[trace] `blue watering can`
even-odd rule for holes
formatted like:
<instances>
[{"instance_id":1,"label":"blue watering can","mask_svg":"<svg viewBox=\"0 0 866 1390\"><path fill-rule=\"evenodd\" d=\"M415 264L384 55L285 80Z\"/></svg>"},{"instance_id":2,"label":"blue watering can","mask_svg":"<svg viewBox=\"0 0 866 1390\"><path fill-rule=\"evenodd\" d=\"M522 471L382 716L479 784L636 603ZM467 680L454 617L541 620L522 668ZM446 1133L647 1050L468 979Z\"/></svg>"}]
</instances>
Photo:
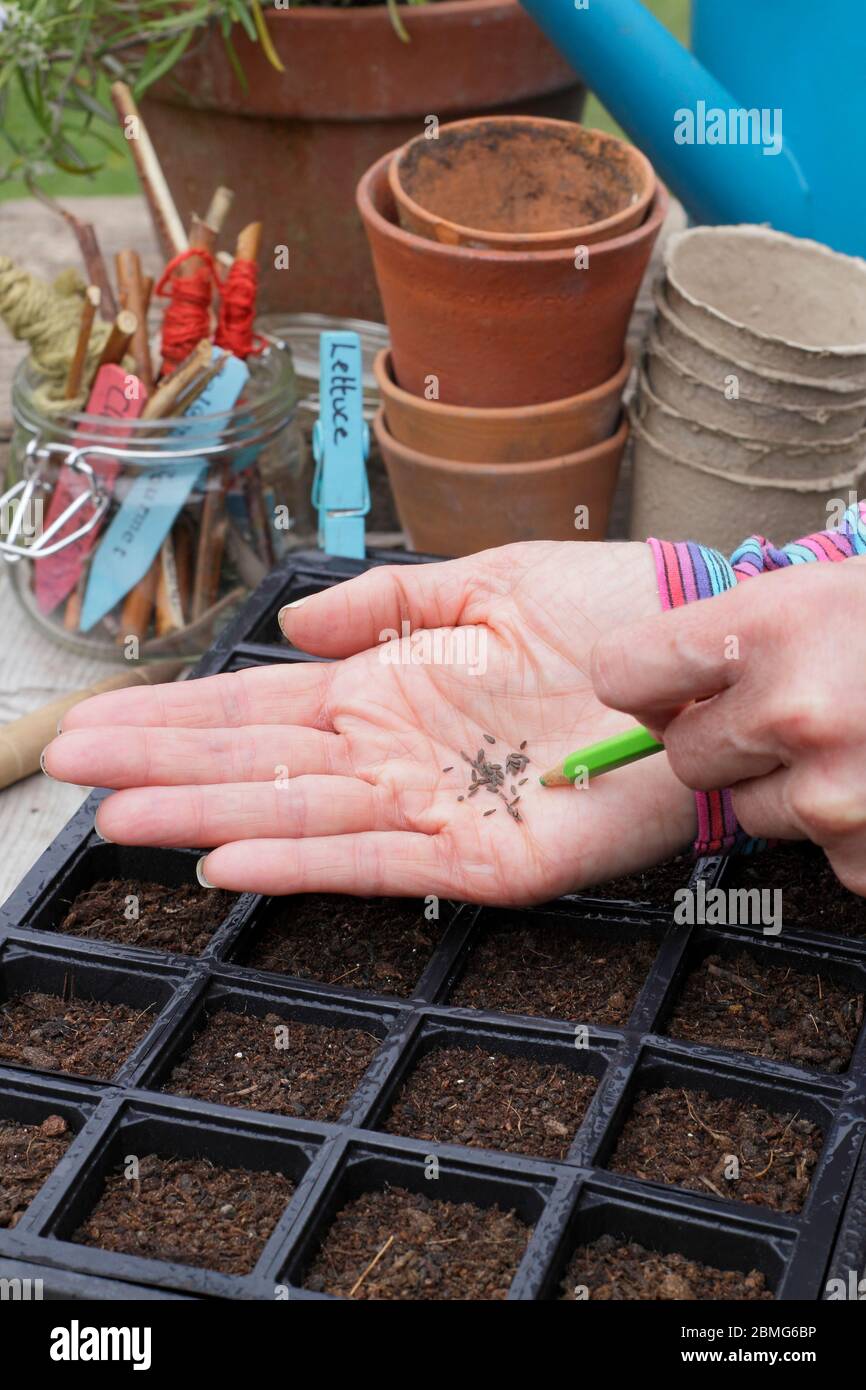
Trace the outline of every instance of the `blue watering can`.
<instances>
[{"instance_id":1,"label":"blue watering can","mask_svg":"<svg viewBox=\"0 0 866 1390\"><path fill-rule=\"evenodd\" d=\"M710 223L763 222L794 234L814 237L850 254L866 253L866 0L693 0L693 56L636 0L521 0L525 8L637 144L648 153L659 173L697 221Z\"/></svg>"}]
</instances>

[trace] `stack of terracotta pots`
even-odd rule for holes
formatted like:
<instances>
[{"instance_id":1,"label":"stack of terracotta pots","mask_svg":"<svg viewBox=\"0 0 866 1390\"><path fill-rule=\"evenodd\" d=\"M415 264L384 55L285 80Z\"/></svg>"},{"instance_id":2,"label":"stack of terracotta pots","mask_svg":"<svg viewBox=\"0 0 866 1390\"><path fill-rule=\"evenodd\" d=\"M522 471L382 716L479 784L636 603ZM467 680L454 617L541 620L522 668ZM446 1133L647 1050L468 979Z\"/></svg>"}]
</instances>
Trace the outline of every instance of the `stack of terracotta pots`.
<instances>
[{"instance_id":1,"label":"stack of terracotta pots","mask_svg":"<svg viewBox=\"0 0 866 1390\"><path fill-rule=\"evenodd\" d=\"M457 122L421 136L374 164L360 181L358 196L390 333L391 351L380 353L375 367L383 404L373 424L405 533L415 549L457 555L521 539L603 538L629 428L620 406L630 367L624 344L632 307L668 205L668 196L640 151L620 140L570 123L523 117L499 117Z\"/></svg>"},{"instance_id":2,"label":"stack of terracotta pots","mask_svg":"<svg viewBox=\"0 0 866 1390\"><path fill-rule=\"evenodd\" d=\"M843 505L858 493L866 468L866 262L833 252L824 246L757 226L696 228L673 236L666 246L664 277L656 289L656 315L632 412L634 464L631 533L635 539L651 534L696 539L729 550L754 531L785 541L833 523Z\"/></svg>"}]
</instances>

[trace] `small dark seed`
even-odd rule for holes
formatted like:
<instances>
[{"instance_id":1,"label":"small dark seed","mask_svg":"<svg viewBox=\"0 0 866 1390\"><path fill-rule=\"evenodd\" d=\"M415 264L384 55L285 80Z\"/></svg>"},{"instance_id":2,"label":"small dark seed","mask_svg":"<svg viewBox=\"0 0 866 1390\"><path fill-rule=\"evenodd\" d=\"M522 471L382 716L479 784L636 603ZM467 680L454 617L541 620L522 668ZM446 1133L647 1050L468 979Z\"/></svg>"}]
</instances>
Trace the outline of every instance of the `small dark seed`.
<instances>
[{"instance_id":1,"label":"small dark seed","mask_svg":"<svg viewBox=\"0 0 866 1390\"><path fill-rule=\"evenodd\" d=\"M465 798L464 797L463 795L459 795L457 799L458 802L463 802Z\"/></svg>"},{"instance_id":2,"label":"small dark seed","mask_svg":"<svg viewBox=\"0 0 866 1390\"><path fill-rule=\"evenodd\" d=\"M520 747L520 751L522 751L526 748L527 744L527 743L526 739L518 746Z\"/></svg>"},{"instance_id":3,"label":"small dark seed","mask_svg":"<svg viewBox=\"0 0 866 1390\"><path fill-rule=\"evenodd\" d=\"M486 817L491 815L495 813L496 809L497 808L491 808L493 809L486 811L488 812L483 813L483 816Z\"/></svg>"},{"instance_id":4,"label":"small dark seed","mask_svg":"<svg viewBox=\"0 0 866 1390\"><path fill-rule=\"evenodd\" d=\"M470 797L476 793L480 788L480 784L476 784L470 788L467 794Z\"/></svg>"},{"instance_id":5,"label":"small dark seed","mask_svg":"<svg viewBox=\"0 0 866 1390\"><path fill-rule=\"evenodd\" d=\"M460 755L462 759L468 762L471 762L471 760L466 753L462 750L460 750Z\"/></svg>"},{"instance_id":6,"label":"small dark seed","mask_svg":"<svg viewBox=\"0 0 866 1390\"><path fill-rule=\"evenodd\" d=\"M453 765L444 768L441 770L445 773L449 772L453 770Z\"/></svg>"},{"instance_id":7,"label":"small dark seed","mask_svg":"<svg viewBox=\"0 0 866 1390\"><path fill-rule=\"evenodd\" d=\"M496 742L495 738L491 735L485 733L483 736L486 741L492 745Z\"/></svg>"},{"instance_id":8,"label":"small dark seed","mask_svg":"<svg viewBox=\"0 0 866 1390\"><path fill-rule=\"evenodd\" d=\"M524 785L529 779L525 777L518 782L518 786Z\"/></svg>"}]
</instances>

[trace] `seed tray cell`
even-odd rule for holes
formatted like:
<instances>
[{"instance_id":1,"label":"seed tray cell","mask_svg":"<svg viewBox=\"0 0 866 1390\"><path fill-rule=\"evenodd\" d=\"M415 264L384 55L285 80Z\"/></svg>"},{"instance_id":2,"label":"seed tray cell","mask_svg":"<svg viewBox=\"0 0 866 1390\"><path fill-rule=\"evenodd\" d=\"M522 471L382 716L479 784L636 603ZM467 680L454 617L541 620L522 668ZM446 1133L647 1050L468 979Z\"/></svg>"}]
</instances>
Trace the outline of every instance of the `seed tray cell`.
<instances>
[{"instance_id":1,"label":"seed tray cell","mask_svg":"<svg viewBox=\"0 0 866 1390\"><path fill-rule=\"evenodd\" d=\"M673 1038L780 1060L805 1071L838 1074L861 1067L866 1046L863 1025L866 996L866 968L827 949L818 955L784 939L759 945L741 933L698 932L678 969L669 997L661 1009L657 1030ZM738 1037L738 1024L746 1016L745 1042ZM783 994L789 983L793 987L789 1000ZM713 1012L708 1020L705 1000Z\"/></svg>"},{"instance_id":2,"label":"seed tray cell","mask_svg":"<svg viewBox=\"0 0 866 1390\"><path fill-rule=\"evenodd\" d=\"M574 1297L576 1281L569 1278L574 1258L604 1237L620 1246L634 1244L646 1251L666 1255L672 1254L717 1271L738 1271L745 1276L754 1270L763 1277L765 1287L775 1298L793 1252L794 1238L790 1229L760 1215L730 1220L717 1219L705 1212L697 1212L673 1198L625 1195L599 1178L586 1183L563 1232L559 1252L550 1266L542 1293L545 1298L561 1300L570 1292ZM631 1286L610 1296L625 1298L689 1298L685 1288L651 1287L637 1291ZM594 1296L585 1282L577 1297L583 1299Z\"/></svg>"},{"instance_id":3,"label":"seed tray cell","mask_svg":"<svg viewBox=\"0 0 866 1390\"><path fill-rule=\"evenodd\" d=\"M290 1085L286 1107L275 1113L304 1118L319 1118L350 1123L365 1109L365 1096L376 1092L378 1075L388 1061L384 1043L397 1024L399 1014L372 1006L280 990L252 988L232 976L214 976L209 986L203 980L190 998L185 1016L152 1056L138 1086L172 1095L192 1094L176 1076L176 1069L188 1061L192 1046L197 1043L200 1055L213 1060L213 1075L225 1082L225 1094L214 1093L211 1103L274 1114L274 1106L256 1095L254 1087L261 1078L255 1056L249 1078L233 1062L243 1060L232 1050L225 1056L225 1042L211 1041L210 1026L228 1016L257 1023L268 1019L267 1027L301 1025L309 1031L309 1042L303 1053L303 1066L322 1070L317 1083L324 1089L332 1079L345 1091L344 1100L331 1115L311 1116L308 1091L305 1104L295 1100L300 1086L291 1066L286 1070ZM338 1055L329 1063L329 1035L351 1034L353 1047L345 1058ZM353 1067L353 1080L345 1082L347 1060ZM268 1043L279 1057L276 1034ZM360 1051L361 1061L352 1061Z\"/></svg>"},{"instance_id":4,"label":"seed tray cell","mask_svg":"<svg viewBox=\"0 0 866 1390\"><path fill-rule=\"evenodd\" d=\"M169 965L141 965L134 961L114 959L109 951L103 954L75 952L61 948L36 946L10 935L0 949L0 1064L33 1070L41 1074L77 1076L86 1080L120 1084L134 1079L141 1069L148 1054L171 1023L182 994L183 976ZM4 1055L4 1045L14 1038L16 1046L20 1046L21 1032L14 1033L9 1023L22 998L42 994L63 1004L122 1006L147 1025L119 1061L110 1075L80 1071L60 1065L67 1047L73 1043L74 1031L64 1025L61 1017L51 1021L44 1037L34 1038L33 1055L20 1061ZM111 1029L106 1027L105 1036L110 1037ZM59 1065L50 1064L53 1056Z\"/></svg>"},{"instance_id":5,"label":"seed tray cell","mask_svg":"<svg viewBox=\"0 0 866 1390\"><path fill-rule=\"evenodd\" d=\"M21 916L20 925L35 932L48 932L80 944L93 944L99 949L111 940L112 947L144 959L179 957L185 961L201 956L218 955L226 939L248 914L256 900L255 895L222 894L215 901L209 918L205 917L199 934L207 938L202 948L162 949L135 938L136 912L140 921L148 917L147 907L127 901L140 885L188 889L195 884L196 851L126 847L95 841L69 865L57 884L54 892ZM115 903L106 905L105 914L113 925L127 924L128 940L122 941L93 929L86 934L66 926L70 911L80 905L85 895L111 881L120 885Z\"/></svg>"},{"instance_id":6,"label":"seed tray cell","mask_svg":"<svg viewBox=\"0 0 866 1390\"><path fill-rule=\"evenodd\" d=\"M400 1116L398 1129L393 1129L395 1107L403 1101L406 1087L432 1063L444 1066L447 1075L454 1071L454 1107L466 1128L473 1131L471 1138L448 1137L449 1125L444 1126L441 1137L424 1139L438 1150L465 1146L489 1149L478 1121L478 1105L486 1102L474 1099L457 1110L464 1068L468 1079L479 1070L477 1062L486 1055L496 1059L495 1069L502 1077L502 1144L496 1147L532 1158L552 1157L534 1150L531 1140L523 1141L520 1111L512 1105L505 1089L519 1071L539 1068L535 1096L524 1081L527 1099L538 1099L543 1112L534 1125L543 1134L547 1120L553 1127L549 1133L560 1159L580 1162L583 1154L582 1135L584 1127L591 1128L590 1117L616 1045L612 1038L596 1034L587 1035L587 1045L575 1046L575 1037L541 1025L514 1029L468 1022L459 1026L438 1009L419 1018L410 1038L410 1023L396 1062L385 1080L365 1121L365 1127L400 1134L408 1138L417 1137L412 1121ZM589 1085L564 1089L575 1111L559 1118L554 1107L547 1113L544 1094L557 1074L588 1081ZM454 1064L465 1058L466 1068Z\"/></svg>"},{"instance_id":7,"label":"seed tray cell","mask_svg":"<svg viewBox=\"0 0 866 1390\"><path fill-rule=\"evenodd\" d=\"M719 855L692 864L688 858L532 909L502 910L441 902L439 922L428 923L418 899L416 953L388 959L394 938L382 932L369 958L336 963L334 924L342 911L350 924L377 908L365 902L321 897L316 957L259 955L262 943L283 944L275 920L300 921L310 901L242 895L223 912L199 954L160 952L139 944L64 934L61 923L77 893L106 879L192 885L197 850L124 849L100 842L92 826L103 791L95 791L0 909L0 1002L21 991L75 992L153 1010L153 1025L112 1077L72 1077L0 1063L0 1104L37 1117L54 1112L67 1117L75 1137L13 1231L0 1231L0 1269L47 1270L58 1296L205 1297L315 1301L333 1296L305 1285L337 1213L366 1193L395 1193L516 1213L528 1235L506 1292L509 1300L556 1300L576 1248L605 1237L722 1270L761 1272L776 1299L820 1299L829 1273L856 1262L866 1273L866 1046L857 1000L866 993L866 932L858 932L860 903L835 884L809 850L798 869L796 848L737 867ZM107 1177L127 1155L149 1153L283 1175L295 1190L249 1273L233 1274L77 1244L71 1239L99 1201ZM731 1099L817 1124L823 1138L801 1210L786 1211L614 1170L610 1159L640 1095L665 1089ZM438 1051L451 1049L555 1067L595 1087L554 1157L511 1151L505 1125L474 1145L450 1129L444 1143L387 1131L388 1119L407 1081ZM204 1100L162 1090L174 1069L206 1026L222 1012L364 1034L371 1050L327 1109L327 1068L309 1084L321 1087L324 1119L267 1111L212 1090ZM769 1058L736 1048L724 1030L713 1040L670 1036L669 1024L690 978L707 960L736 964L744 951L759 963L820 977L853 1001L849 1054L837 1074L787 1050ZM281 641L275 617L283 604L383 563L424 563L426 558L377 552L364 563L299 551L268 577L200 662L195 675L313 659ZM744 876L753 887L782 887L791 899L780 938L745 924L689 925L674 915L676 888L726 887ZM583 964L603 975L602 952L632 951L628 968L606 967L621 985L622 1001L590 992L544 991L544 960L512 958L505 989L498 953L482 948L514 931L534 945L556 932L564 955L553 963L566 978ZM442 1210L410 1218L438 1232ZM526 1004L513 992L519 969L527 976ZM519 1097L503 1076L502 1107ZM371 1200L360 1215L369 1224L378 1208ZM411 1241L398 1258L418 1259ZM540 1109L553 1093L540 1087Z\"/></svg>"},{"instance_id":8,"label":"seed tray cell","mask_svg":"<svg viewBox=\"0 0 866 1390\"><path fill-rule=\"evenodd\" d=\"M43 1202L39 1221L27 1240L35 1261L53 1267L78 1269L88 1276L226 1298L273 1297L273 1268L314 1174L323 1132L305 1125L302 1133L259 1116L228 1116L181 1101L153 1098L137 1093L112 1105L73 1177L51 1203ZM126 1252L120 1253L80 1243L76 1238L99 1204L110 1176L128 1172L130 1182L135 1181L131 1160L141 1161L153 1154L164 1160L203 1160L214 1168L280 1174L293 1189L266 1242L250 1241L254 1267L246 1274L229 1274L205 1267Z\"/></svg>"},{"instance_id":9,"label":"seed tray cell","mask_svg":"<svg viewBox=\"0 0 866 1390\"><path fill-rule=\"evenodd\" d=\"M232 936L226 951L227 959L240 971L260 979L313 985L353 997L379 998L392 1001L396 998L430 998L438 987L443 963L456 939L447 932L456 914L452 904L439 902L439 920L427 920L425 900L358 900L337 895L303 894L295 897L265 899ZM329 952L324 937L330 926L333 950ZM398 930L389 931L390 920L398 919ZM379 926L386 929L377 936Z\"/></svg>"}]
</instances>

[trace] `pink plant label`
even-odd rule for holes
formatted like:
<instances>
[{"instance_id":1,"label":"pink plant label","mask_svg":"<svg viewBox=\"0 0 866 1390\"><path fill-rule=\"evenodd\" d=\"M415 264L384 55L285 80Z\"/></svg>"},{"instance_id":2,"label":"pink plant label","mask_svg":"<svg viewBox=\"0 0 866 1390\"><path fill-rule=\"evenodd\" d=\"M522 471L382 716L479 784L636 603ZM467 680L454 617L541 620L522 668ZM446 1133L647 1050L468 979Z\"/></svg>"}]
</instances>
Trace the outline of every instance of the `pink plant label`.
<instances>
[{"instance_id":1,"label":"pink plant label","mask_svg":"<svg viewBox=\"0 0 866 1390\"><path fill-rule=\"evenodd\" d=\"M76 434L86 436L89 443L95 442L102 436L121 443L131 432L122 423L139 417L147 398L147 391L143 384L120 366L112 364L99 368L87 405L86 413L118 422L104 427L95 424L79 425ZM85 561L97 540L100 528L99 523L87 534L55 554L35 560L35 593L38 606L43 613L50 613L77 587ZM45 529L87 488L86 479L65 464L61 469L50 502L45 522ZM111 494L120 465L116 458L96 455L87 460L105 492ZM77 530L86 518L86 512L75 513L53 539L57 541Z\"/></svg>"}]
</instances>

